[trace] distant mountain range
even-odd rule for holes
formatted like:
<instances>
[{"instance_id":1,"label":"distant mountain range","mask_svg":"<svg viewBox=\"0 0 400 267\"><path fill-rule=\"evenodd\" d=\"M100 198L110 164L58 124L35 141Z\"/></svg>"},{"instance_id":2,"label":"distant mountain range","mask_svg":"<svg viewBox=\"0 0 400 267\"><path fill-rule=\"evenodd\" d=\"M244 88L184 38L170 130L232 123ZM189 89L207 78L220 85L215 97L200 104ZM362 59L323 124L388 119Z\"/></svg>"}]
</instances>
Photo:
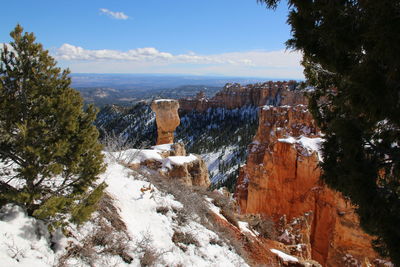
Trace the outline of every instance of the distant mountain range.
<instances>
[{"instance_id":1,"label":"distant mountain range","mask_svg":"<svg viewBox=\"0 0 400 267\"><path fill-rule=\"evenodd\" d=\"M275 80L273 79L265 78L231 77L205 76L172 75L157 74L108 74L77 73L71 74L72 80L72 86L76 88L87 87L111 87L115 89L164 89L190 85L202 85L220 87L229 82L235 82L243 84L261 82L268 80Z\"/></svg>"}]
</instances>

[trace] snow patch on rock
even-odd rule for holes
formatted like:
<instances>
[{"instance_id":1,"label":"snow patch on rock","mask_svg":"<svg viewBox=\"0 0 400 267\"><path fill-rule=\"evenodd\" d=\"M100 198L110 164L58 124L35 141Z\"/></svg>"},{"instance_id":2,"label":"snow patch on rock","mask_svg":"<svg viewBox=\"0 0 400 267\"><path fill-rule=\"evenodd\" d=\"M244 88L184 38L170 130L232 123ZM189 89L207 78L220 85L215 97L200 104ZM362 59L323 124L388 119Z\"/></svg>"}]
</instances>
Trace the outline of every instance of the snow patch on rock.
<instances>
[{"instance_id":1,"label":"snow patch on rock","mask_svg":"<svg viewBox=\"0 0 400 267\"><path fill-rule=\"evenodd\" d=\"M270 249L271 252L275 254L279 257L285 262L299 262L299 260L297 258L287 254L279 250L275 249Z\"/></svg>"}]
</instances>

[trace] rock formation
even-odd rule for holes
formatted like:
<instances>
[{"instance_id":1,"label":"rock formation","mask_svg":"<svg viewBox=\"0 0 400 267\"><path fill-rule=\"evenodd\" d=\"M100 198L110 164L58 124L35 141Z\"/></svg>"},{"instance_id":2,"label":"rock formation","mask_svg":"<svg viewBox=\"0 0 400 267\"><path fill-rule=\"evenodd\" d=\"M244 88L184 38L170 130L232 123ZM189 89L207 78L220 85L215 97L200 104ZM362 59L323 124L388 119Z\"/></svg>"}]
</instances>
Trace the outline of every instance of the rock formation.
<instances>
[{"instance_id":1,"label":"rock formation","mask_svg":"<svg viewBox=\"0 0 400 267\"><path fill-rule=\"evenodd\" d=\"M267 104L276 105L283 105L306 104L307 102L303 92L299 90L295 90L297 85L295 81L283 82L271 82L251 84L245 86L235 83L234 84L230 83L226 84L223 89L210 99L206 98L204 94L200 93L193 99L188 98L179 100L181 112L189 112L195 110L201 112L205 111L209 108L220 108L233 109L248 105L257 106L262 106Z\"/></svg>"},{"instance_id":2,"label":"rock formation","mask_svg":"<svg viewBox=\"0 0 400 267\"><path fill-rule=\"evenodd\" d=\"M261 214L271 216L276 223L283 229L279 240L289 246L293 245L298 254L306 258L310 256L324 266L367 266L368 262L372 263L377 256L371 246L372 237L366 234L360 229L358 218L352 205L340 194L328 188L320 179L321 170L318 166L320 156L317 151L318 144L322 141L320 134L305 106L299 105L291 107L286 106L278 107L267 106L260 109L259 118L259 127L253 143L249 147L248 163L241 169L236 192L236 197L242 213Z\"/></svg>"},{"instance_id":3,"label":"rock formation","mask_svg":"<svg viewBox=\"0 0 400 267\"><path fill-rule=\"evenodd\" d=\"M151 108L156 114L156 119L158 134L157 145L150 149L134 150L130 153L135 155L135 159L126 164L133 169L145 168L156 172L167 179L173 179L178 180L190 186L201 186L208 187L210 183L207 166L201 157L193 154L187 155L184 145L180 143L174 143L174 132L176 128L180 123L179 117L177 112L179 105L177 100L162 99L153 101Z\"/></svg>"},{"instance_id":4,"label":"rock formation","mask_svg":"<svg viewBox=\"0 0 400 267\"><path fill-rule=\"evenodd\" d=\"M156 100L152 102L151 108L156 114L157 132L158 136L157 141L157 145L165 144L169 144L174 142L174 132L177 127L180 123L179 115L178 114L179 102L175 100L169 99L159 99L161 100Z\"/></svg>"},{"instance_id":5,"label":"rock formation","mask_svg":"<svg viewBox=\"0 0 400 267\"><path fill-rule=\"evenodd\" d=\"M176 143L174 144L167 144L154 146L150 149L134 150L130 151L127 155L133 154L135 158L131 161L123 160L123 162L131 168L137 170L144 168L148 170L154 171L167 179L173 179L178 180L190 186L199 186L208 187L210 183L207 166L201 157L193 154L187 155L183 144Z\"/></svg>"}]
</instances>

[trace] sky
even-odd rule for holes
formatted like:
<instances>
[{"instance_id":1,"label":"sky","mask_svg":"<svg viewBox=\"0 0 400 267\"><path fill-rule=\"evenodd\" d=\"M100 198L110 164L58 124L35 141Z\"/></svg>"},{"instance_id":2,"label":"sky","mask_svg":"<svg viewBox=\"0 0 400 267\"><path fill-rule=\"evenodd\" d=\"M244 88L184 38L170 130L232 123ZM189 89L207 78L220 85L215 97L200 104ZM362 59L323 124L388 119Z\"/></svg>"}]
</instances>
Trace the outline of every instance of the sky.
<instances>
[{"instance_id":1,"label":"sky","mask_svg":"<svg viewBox=\"0 0 400 267\"><path fill-rule=\"evenodd\" d=\"M269 10L255 0L130 0L103 1L77 0L60 1L52 0L19 0L9 1L3 5L0 20L0 43L10 43L9 33L18 22L27 32L34 32L37 39L54 56L61 67L70 68L73 73L137 73L182 74L218 76L232 76L303 79L303 71L300 65L301 52L286 50L284 42L290 38L290 27L286 24L288 8L285 0L275 11Z\"/></svg>"}]
</instances>

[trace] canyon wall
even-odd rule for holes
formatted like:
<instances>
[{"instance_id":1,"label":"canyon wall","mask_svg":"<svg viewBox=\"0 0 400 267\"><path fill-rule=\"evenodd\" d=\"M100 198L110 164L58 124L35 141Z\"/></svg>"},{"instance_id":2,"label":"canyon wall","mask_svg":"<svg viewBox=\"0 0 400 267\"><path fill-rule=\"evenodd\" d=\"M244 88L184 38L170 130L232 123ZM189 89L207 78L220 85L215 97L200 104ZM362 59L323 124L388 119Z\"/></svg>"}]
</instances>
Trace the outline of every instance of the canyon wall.
<instances>
[{"instance_id":1,"label":"canyon wall","mask_svg":"<svg viewBox=\"0 0 400 267\"><path fill-rule=\"evenodd\" d=\"M295 90L297 85L296 81L282 82L271 82L251 84L243 86L236 83L229 83L225 85L223 89L212 98L208 98L201 92L194 98L179 99L180 110L184 112L196 111L203 112L210 108L220 108L233 109L242 107L248 105L256 106L271 105L285 105L306 104L307 101L303 91Z\"/></svg>"},{"instance_id":2,"label":"canyon wall","mask_svg":"<svg viewBox=\"0 0 400 267\"><path fill-rule=\"evenodd\" d=\"M353 207L341 194L330 189L320 180L321 171L318 164L321 157L318 153L317 149L322 140L318 129L315 125L311 115L304 105L275 107L267 106L260 108L259 119L259 127L253 142L249 147L248 163L241 169L236 191L236 198L242 213L263 214L271 217L280 226L290 230L285 230L278 240L288 245L294 245L295 250L303 250L302 255L307 255L307 250L313 259L325 266L371 266L377 256L371 246L372 237L366 234L360 229L358 219Z\"/></svg>"}]
</instances>

